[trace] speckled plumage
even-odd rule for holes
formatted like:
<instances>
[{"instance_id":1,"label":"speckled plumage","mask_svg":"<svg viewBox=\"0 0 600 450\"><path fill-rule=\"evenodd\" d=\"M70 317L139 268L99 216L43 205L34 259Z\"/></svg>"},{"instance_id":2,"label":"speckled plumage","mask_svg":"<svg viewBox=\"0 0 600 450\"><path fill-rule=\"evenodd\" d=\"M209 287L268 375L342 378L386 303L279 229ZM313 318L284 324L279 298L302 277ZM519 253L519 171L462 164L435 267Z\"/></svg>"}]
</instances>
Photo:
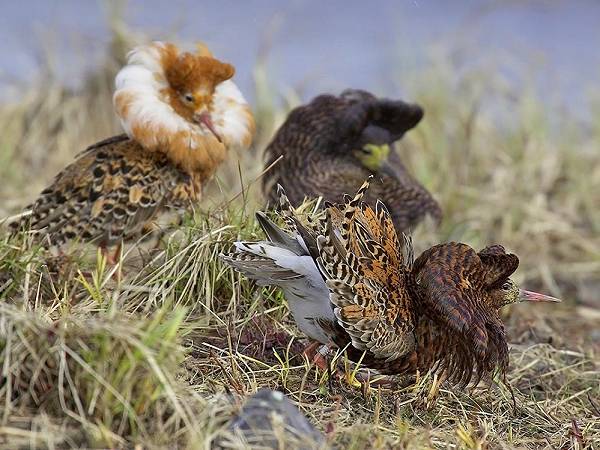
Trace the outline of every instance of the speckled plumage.
<instances>
[{"instance_id":1,"label":"speckled plumage","mask_svg":"<svg viewBox=\"0 0 600 450\"><path fill-rule=\"evenodd\" d=\"M423 116L423 111L418 105L378 98L365 91L347 90L339 96L327 95L318 96L309 103L293 110L266 149L267 167L279 160L263 177L263 190L271 205L276 205L278 197L276 185L282 185L293 204L300 204L305 197L312 198L320 196L331 202L340 202L344 193L355 191L369 175L375 175L370 189L364 198L367 203L373 206L378 198L386 205L398 230L408 231L429 214L438 222L441 218L441 210L438 204L426 189L408 173L396 152L392 151L388 163L378 170L367 168L357 157L355 152L366 144L391 144L401 138L405 132L416 126Z\"/></svg>"},{"instance_id":2,"label":"speckled plumage","mask_svg":"<svg viewBox=\"0 0 600 450\"><path fill-rule=\"evenodd\" d=\"M125 135L121 135L100 142L83 151L74 161L56 176L52 184L41 193L37 200L25 209L32 209L32 214L21 221L11 224L14 229L26 223L33 230L40 230L45 238L49 239L51 245L59 246L70 240L77 239L88 242L93 242L105 247L115 245L123 238L133 238L158 214L168 208L185 208L198 199L200 192L200 182L172 165L163 153L145 153L140 145Z\"/></svg>"},{"instance_id":3,"label":"speckled plumage","mask_svg":"<svg viewBox=\"0 0 600 450\"><path fill-rule=\"evenodd\" d=\"M234 268L263 284L282 286L293 315L301 330L323 343L332 342L345 349L351 359L385 374L413 374L417 371L442 370L452 382L466 386L474 375L477 380L497 370L503 374L508 364L508 349L504 327L498 312L503 305L517 301L521 293L538 296L536 301L557 301L551 298L519 289L508 277L518 268L518 258L499 245L487 247L478 253L466 244L452 242L433 246L413 261L412 242L406 235L398 236L389 213L381 201L373 208L363 201L369 183L365 183L354 198L346 197L343 206L329 205L319 217L308 217L306 223L301 223L283 192L281 198L282 215L289 230L285 232L259 212L257 217L268 238L264 243L237 242L235 251L222 257Z\"/></svg>"},{"instance_id":4,"label":"speckled plumage","mask_svg":"<svg viewBox=\"0 0 600 450\"><path fill-rule=\"evenodd\" d=\"M214 58L205 46L196 53L183 52L171 43L154 42L135 48L128 56L128 62L115 77L116 90L113 99L116 112L127 135L113 137L93 145L78 155L75 161L62 170L51 183L29 207L31 214L10 225L15 229L25 226L35 232L41 241L52 246L60 246L70 239L96 243L102 247L117 245L136 236L161 213L169 209L177 210L189 207L200 198L201 188L212 176L232 148L245 149L251 144L255 126L252 111L231 79L235 71L233 67Z\"/></svg>"}]
</instances>

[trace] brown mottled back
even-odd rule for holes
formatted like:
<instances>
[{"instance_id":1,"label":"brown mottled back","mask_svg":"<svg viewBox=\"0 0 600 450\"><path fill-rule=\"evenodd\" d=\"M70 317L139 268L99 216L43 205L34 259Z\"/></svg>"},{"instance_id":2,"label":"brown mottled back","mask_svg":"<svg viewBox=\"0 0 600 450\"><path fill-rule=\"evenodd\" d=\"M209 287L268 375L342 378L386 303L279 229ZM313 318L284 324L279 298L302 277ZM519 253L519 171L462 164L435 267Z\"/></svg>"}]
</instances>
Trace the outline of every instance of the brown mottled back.
<instances>
[{"instance_id":1,"label":"brown mottled back","mask_svg":"<svg viewBox=\"0 0 600 450\"><path fill-rule=\"evenodd\" d=\"M389 167L375 172L365 167L352 152L367 143L382 144L391 144L402 137L405 132L416 126L423 116L423 111L418 105L378 98L365 91L347 90L339 96L327 95L318 96L309 103L293 110L278 131L266 150L267 166L282 158L263 178L263 190L271 205L278 205L277 183L282 185L293 204L299 204L306 198L322 197L326 200L334 203L341 202L344 193L356 191L367 177L374 175L369 191L364 196L365 202L372 206L380 199L389 211L395 225L399 231L407 230L413 227L429 214L438 222L441 218L441 210L437 202L421 184L410 175L394 151L389 159Z\"/></svg>"},{"instance_id":2,"label":"brown mottled back","mask_svg":"<svg viewBox=\"0 0 600 450\"><path fill-rule=\"evenodd\" d=\"M124 238L131 238L140 232L143 226L168 207L185 207L198 195L199 186L195 186L190 177L181 172L168 162L164 154L144 152L136 142L123 135L104 140L83 151L76 160L57 175L51 185L41 192L37 200L25 209L32 209L32 215L10 225L15 230L24 226L40 232L40 237L49 238L51 245L61 245L69 240L77 239L88 242L94 242L102 246L114 245Z\"/></svg>"}]
</instances>

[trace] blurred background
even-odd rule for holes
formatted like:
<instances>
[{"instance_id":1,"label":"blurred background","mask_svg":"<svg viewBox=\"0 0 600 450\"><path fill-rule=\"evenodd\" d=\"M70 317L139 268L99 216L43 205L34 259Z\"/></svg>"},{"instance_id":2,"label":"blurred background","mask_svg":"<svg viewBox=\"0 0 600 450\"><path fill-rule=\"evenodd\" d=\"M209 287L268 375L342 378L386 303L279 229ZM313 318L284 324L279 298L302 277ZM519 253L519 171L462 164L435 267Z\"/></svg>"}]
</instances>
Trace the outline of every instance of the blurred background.
<instances>
[{"instance_id":1,"label":"blurred background","mask_svg":"<svg viewBox=\"0 0 600 450\"><path fill-rule=\"evenodd\" d=\"M382 95L418 102L426 109L425 120L398 145L398 151L413 174L439 199L446 216L441 228L419 227L415 240L421 248L431 243L456 238L480 247L490 242L501 242L521 256L520 281L570 299L588 314L597 314L600 292L600 58L600 2L593 0L500 1L382 0L377 2L296 0L290 1L127 1L27 0L3 3L0 24L0 213L3 217L21 210L78 151L98 140L120 132L111 104L114 75L123 64L126 53L137 43L153 40L168 40L189 46L201 39L216 56L237 66L236 81L255 109L259 128L254 150L238 156L222 170L205 204L210 211L241 190L240 171L245 184L258 177L262 169L262 151L289 109L323 92L337 93L348 87L363 88ZM259 191L253 187L251 198L255 207L262 204Z\"/></svg>"},{"instance_id":2,"label":"blurred background","mask_svg":"<svg viewBox=\"0 0 600 450\"><path fill-rule=\"evenodd\" d=\"M314 0L209 1L175 0L167 5L160 0L98 1L27 0L16 2L3 2L0 35L3 94L18 95L11 83L35 80L47 53L52 53L55 75L72 86L80 86L84 72L99 66L115 31L107 19L119 9L120 18L134 30L139 30L152 39L204 40L218 57L234 62L238 70L236 80L249 96L253 86L253 70L258 58L267 58L266 66L276 88L283 91L292 89L307 97L326 91L337 91L348 86L362 86L391 96L404 90L397 76L436 63L430 58L441 51L451 52L453 61L465 63L464 70L476 66L494 66L511 83L533 83L551 99L561 100L575 111L585 106L587 94L582 84L599 79L600 55L596 47L600 40L600 3L594 0L510 0L506 1L462 0L447 2L440 0L382 0L372 4L361 1L339 1L321 2ZM518 70L532 71L526 76Z\"/></svg>"}]
</instances>

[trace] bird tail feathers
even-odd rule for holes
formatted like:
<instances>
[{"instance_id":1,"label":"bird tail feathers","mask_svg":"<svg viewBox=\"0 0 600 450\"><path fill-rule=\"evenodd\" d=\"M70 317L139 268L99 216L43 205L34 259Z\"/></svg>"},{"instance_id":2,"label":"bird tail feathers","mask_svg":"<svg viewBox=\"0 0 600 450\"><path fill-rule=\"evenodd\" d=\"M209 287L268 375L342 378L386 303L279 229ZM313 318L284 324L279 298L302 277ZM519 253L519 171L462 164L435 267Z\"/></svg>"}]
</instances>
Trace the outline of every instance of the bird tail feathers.
<instances>
[{"instance_id":1,"label":"bird tail feathers","mask_svg":"<svg viewBox=\"0 0 600 450\"><path fill-rule=\"evenodd\" d=\"M251 243L245 242L235 242L235 252L220 255L221 258L229 265L249 278L256 280L259 285L273 285L282 286L289 282L302 278L302 275L289 268L281 266L273 257L279 250L282 253L287 251L266 242Z\"/></svg>"},{"instance_id":2,"label":"bird tail feathers","mask_svg":"<svg viewBox=\"0 0 600 450\"><path fill-rule=\"evenodd\" d=\"M249 242L239 241L234 243L235 250L227 254L222 254L221 258L234 268L250 278L256 280L262 285L274 284L280 286L298 279L308 274L305 258L301 258L308 255L307 249L296 239L279 227L262 212L257 212L256 217L268 240L259 242Z\"/></svg>"}]
</instances>

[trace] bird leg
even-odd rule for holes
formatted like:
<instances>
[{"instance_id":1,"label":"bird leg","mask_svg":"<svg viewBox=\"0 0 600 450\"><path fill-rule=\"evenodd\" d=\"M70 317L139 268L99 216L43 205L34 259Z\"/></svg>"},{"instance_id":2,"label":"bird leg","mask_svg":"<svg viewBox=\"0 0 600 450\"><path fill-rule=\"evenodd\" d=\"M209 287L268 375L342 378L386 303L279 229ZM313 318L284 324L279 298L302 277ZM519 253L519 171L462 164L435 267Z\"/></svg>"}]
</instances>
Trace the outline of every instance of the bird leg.
<instances>
[{"instance_id":1,"label":"bird leg","mask_svg":"<svg viewBox=\"0 0 600 450\"><path fill-rule=\"evenodd\" d=\"M113 266L117 265L120 261L121 258L122 244L120 241L115 250L112 254L108 251L107 247L105 245L100 246L101 252L106 261L108 265Z\"/></svg>"},{"instance_id":2,"label":"bird leg","mask_svg":"<svg viewBox=\"0 0 600 450\"><path fill-rule=\"evenodd\" d=\"M425 406L430 409L435 403L439 395L439 391L441 386L448 378L446 369L439 373L434 373L433 381L425 401Z\"/></svg>"},{"instance_id":3,"label":"bird leg","mask_svg":"<svg viewBox=\"0 0 600 450\"><path fill-rule=\"evenodd\" d=\"M308 361L318 367L322 370L326 370L327 368L326 362L323 356L319 351L322 344L317 341L313 341L304 349L303 354Z\"/></svg>"},{"instance_id":4,"label":"bird leg","mask_svg":"<svg viewBox=\"0 0 600 450\"><path fill-rule=\"evenodd\" d=\"M317 341L313 341L304 349L303 354L309 362L325 372L329 370L330 365L326 357L329 353L331 349L331 344L322 344ZM337 370L333 370L334 374L337 374Z\"/></svg>"},{"instance_id":5,"label":"bird leg","mask_svg":"<svg viewBox=\"0 0 600 450\"><path fill-rule=\"evenodd\" d=\"M303 354L310 362L312 359L315 355L315 353L321 344L320 342L316 341L312 341L311 343L307 345L303 351Z\"/></svg>"},{"instance_id":6,"label":"bird leg","mask_svg":"<svg viewBox=\"0 0 600 450\"><path fill-rule=\"evenodd\" d=\"M114 252L110 253L105 245L100 245L100 250L103 257L106 262L106 264L112 268L119 265L121 261L122 245L122 240L117 246ZM122 266L118 266L113 273L111 277L114 280L118 283L121 281L121 276Z\"/></svg>"}]
</instances>

